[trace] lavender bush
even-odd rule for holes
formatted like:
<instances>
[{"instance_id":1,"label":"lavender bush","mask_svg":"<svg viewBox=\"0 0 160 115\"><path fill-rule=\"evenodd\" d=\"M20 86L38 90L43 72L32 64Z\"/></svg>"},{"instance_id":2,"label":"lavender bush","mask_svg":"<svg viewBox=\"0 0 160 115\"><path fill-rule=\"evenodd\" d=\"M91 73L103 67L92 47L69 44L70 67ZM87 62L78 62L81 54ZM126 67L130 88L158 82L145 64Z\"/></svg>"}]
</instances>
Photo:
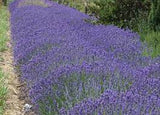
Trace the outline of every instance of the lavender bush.
<instances>
[{"instance_id":1,"label":"lavender bush","mask_svg":"<svg viewBox=\"0 0 160 115\"><path fill-rule=\"evenodd\" d=\"M145 114L158 115L160 112L160 61L159 57L153 59L149 57L144 57L143 54L144 47L141 43L138 34L134 33L130 30L124 30L111 25L106 26L100 25L93 25L85 21L86 19L90 19L91 17L76 10L56 3L45 0L16 0L10 5L11 19L12 40L14 48L14 61L21 74L21 79L26 82L29 89L29 95L33 103L39 114L46 115L52 115L56 114L65 115L89 115L122 114L126 115L139 114L137 115Z\"/></svg>"}]
</instances>

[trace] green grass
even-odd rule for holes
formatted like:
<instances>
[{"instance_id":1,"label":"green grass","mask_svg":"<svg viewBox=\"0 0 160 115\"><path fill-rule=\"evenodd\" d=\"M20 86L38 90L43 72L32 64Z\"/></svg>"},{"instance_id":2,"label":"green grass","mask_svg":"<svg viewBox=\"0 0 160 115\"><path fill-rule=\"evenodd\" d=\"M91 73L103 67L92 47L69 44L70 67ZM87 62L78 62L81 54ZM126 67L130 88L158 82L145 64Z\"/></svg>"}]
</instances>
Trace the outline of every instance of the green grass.
<instances>
[{"instance_id":1,"label":"green grass","mask_svg":"<svg viewBox=\"0 0 160 115\"><path fill-rule=\"evenodd\" d=\"M1 7L0 12L0 52L2 52L6 50L7 49L6 45L6 41L8 40L7 36L8 26L9 25L8 22L8 11L6 7Z\"/></svg>"},{"instance_id":2,"label":"green grass","mask_svg":"<svg viewBox=\"0 0 160 115\"><path fill-rule=\"evenodd\" d=\"M7 8L2 6L1 8L0 6L0 63L1 63L5 60L2 58L3 52L7 50L6 42L8 41L8 37L7 34L9 27L9 15L8 15L9 13ZM2 115L5 107L5 103L6 97L7 89L6 85L4 81L5 81L5 74L3 73L1 67L0 70L0 115Z\"/></svg>"},{"instance_id":3,"label":"green grass","mask_svg":"<svg viewBox=\"0 0 160 115\"><path fill-rule=\"evenodd\" d=\"M0 70L0 115L4 114L3 113L3 112L5 105L5 100L7 91L7 87L6 87L4 82L5 78L5 76L1 69Z\"/></svg>"},{"instance_id":4,"label":"green grass","mask_svg":"<svg viewBox=\"0 0 160 115\"><path fill-rule=\"evenodd\" d=\"M160 32L149 31L145 33L140 33L141 37L142 40L146 42L148 46L148 50L146 50L144 51L144 55L153 57L154 58L155 57L160 56Z\"/></svg>"}]
</instances>

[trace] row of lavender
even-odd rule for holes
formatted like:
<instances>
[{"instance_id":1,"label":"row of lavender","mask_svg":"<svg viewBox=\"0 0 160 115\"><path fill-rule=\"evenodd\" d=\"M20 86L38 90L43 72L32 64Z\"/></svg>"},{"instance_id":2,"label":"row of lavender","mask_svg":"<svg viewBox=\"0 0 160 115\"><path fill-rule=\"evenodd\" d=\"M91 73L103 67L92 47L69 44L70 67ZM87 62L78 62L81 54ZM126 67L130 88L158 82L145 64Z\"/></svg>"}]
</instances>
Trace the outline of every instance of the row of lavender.
<instances>
[{"instance_id":1,"label":"row of lavender","mask_svg":"<svg viewBox=\"0 0 160 115\"><path fill-rule=\"evenodd\" d=\"M30 96L33 103L41 115L52 115L56 114L65 115L96 115L129 114L145 114L158 115L160 111L160 58L153 59L142 56L143 47L137 34L133 33L129 30L123 30L111 25L109 26L93 25L84 21L90 19L89 16L70 8L45 0L36 0L41 2L33 2L34 0L16 0L10 5L11 17L12 36L14 48L14 56L16 67L17 65L22 75L21 79L25 81L30 89ZM26 5L31 3L35 5Z\"/></svg>"}]
</instances>

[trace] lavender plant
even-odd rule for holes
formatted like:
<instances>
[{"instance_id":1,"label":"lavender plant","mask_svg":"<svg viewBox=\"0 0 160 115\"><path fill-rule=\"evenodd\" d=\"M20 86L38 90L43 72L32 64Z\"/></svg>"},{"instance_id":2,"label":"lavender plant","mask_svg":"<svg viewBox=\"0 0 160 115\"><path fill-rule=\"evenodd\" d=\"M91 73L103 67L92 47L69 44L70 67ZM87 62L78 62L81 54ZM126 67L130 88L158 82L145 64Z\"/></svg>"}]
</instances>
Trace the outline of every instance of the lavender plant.
<instances>
[{"instance_id":1,"label":"lavender plant","mask_svg":"<svg viewBox=\"0 0 160 115\"><path fill-rule=\"evenodd\" d=\"M158 115L160 112L160 89L159 91L160 83L160 63L159 58L152 59L152 58L143 56L143 49L144 47L141 43L138 34L134 33L130 30L124 30L112 25L105 26L103 25L93 25L84 20L91 18L87 15L82 13L74 9L56 3L43 0L43 6L36 3L30 4L34 1L28 0L16 0L10 5L12 38L15 64L18 67L21 74L21 79L26 82L29 89L29 95L31 100L39 114L46 115L60 114L61 115L85 115L126 114L124 115L133 114L145 114Z\"/></svg>"}]
</instances>

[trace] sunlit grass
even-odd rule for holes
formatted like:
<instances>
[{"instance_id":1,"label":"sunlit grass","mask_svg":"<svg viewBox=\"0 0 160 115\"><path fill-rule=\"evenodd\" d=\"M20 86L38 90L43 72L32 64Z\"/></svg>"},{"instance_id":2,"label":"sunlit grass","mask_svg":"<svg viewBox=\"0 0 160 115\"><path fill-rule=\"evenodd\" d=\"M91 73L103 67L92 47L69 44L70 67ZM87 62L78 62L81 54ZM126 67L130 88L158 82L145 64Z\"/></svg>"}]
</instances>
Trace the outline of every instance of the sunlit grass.
<instances>
[{"instance_id":1,"label":"sunlit grass","mask_svg":"<svg viewBox=\"0 0 160 115\"><path fill-rule=\"evenodd\" d=\"M141 38L146 42L148 46L148 50L145 50L144 55L149 56L155 57L160 56L160 32L148 31L147 33L143 33L141 34Z\"/></svg>"},{"instance_id":2,"label":"sunlit grass","mask_svg":"<svg viewBox=\"0 0 160 115\"><path fill-rule=\"evenodd\" d=\"M2 57L3 54L2 53L7 50L6 42L8 41L8 37L7 34L9 27L9 20L8 16L9 18L8 13L9 15L8 10L7 8L2 6L0 9L0 64L5 60ZM5 107L5 102L7 90L7 88L5 84L5 74L3 73L1 67L0 70L0 115L2 115Z\"/></svg>"},{"instance_id":3,"label":"sunlit grass","mask_svg":"<svg viewBox=\"0 0 160 115\"><path fill-rule=\"evenodd\" d=\"M3 113L4 108L5 106L5 102L7 90L7 86L6 88L4 81L5 81L5 76L1 69L0 70L0 115L4 114Z\"/></svg>"},{"instance_id":4,"label":"sunlit grass","mask_svg":"<svg viewBox=\"0 0 160 115\"><path fill-rule=\"evenodd\" d=\"M7 36L8 26L9 25L8 20L8 11L6 7L1 7L0 12L0 52L2 52L6 50L7 49L6 45L6 41L8 40Z\"/></svg>"}]
</instances>

